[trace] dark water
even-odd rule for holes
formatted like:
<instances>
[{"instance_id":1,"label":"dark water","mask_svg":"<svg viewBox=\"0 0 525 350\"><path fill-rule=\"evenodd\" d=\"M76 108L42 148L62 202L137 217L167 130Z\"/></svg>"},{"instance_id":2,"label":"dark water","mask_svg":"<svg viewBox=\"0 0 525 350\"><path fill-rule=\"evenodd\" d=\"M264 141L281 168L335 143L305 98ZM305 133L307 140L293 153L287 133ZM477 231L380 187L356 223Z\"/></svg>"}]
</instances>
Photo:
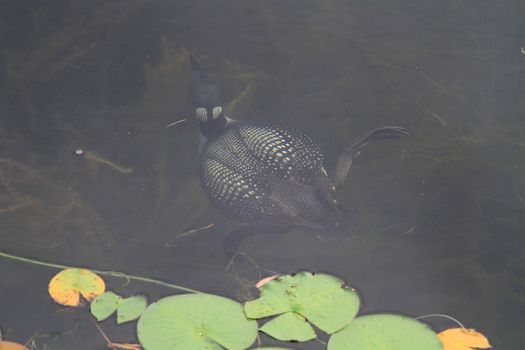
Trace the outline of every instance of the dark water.
<instances>
[{"instance_id":1,"label":"dark water","mask_svg":"<svg viewBox=\"0 0 525 350\"><path fill-rule=\"evenodd\" d=\"M186 58L189 51L214 63L224 80L225 102L234 101L228 112L234 118L275 120L307 131L324 149L330 169L340 149L364 131L382 125L401 125L413 132L409 139L371 146L354 164L349 181L339 190L340 201L353 205L360 212L360 226L353 235L338 241L321 241L314 231L297 229L283 236L254 237L243 242L242 249L260 268L290 273L300 270L323 271L341 276L363 295L362 312L394 311L416 316L444 312L487 334L496 349L522 349L525 318L525 118L525 53L525 2L517 0L384 1L344 0L317 1L5 1L1 4L0 157L0 249L4 252L67 265L120 271L164 280L242 300L252 293L238 278L256 281L262 272L241 259L226 272L228 261L220 247L222 236L236 226L211 208L198 183L195 156L200 132L191 116L186 84L189 68ZM49 300L46 286L56 270L1 258L0 325L6 338L23 342L34 339L33 349L102 349L105 345L83 311L65 310ZM145 292L153 300L174 291L137 282L121 287L122 280L108 279L109 287L126 294ZM133 325L118 326L109 321L102 324L113 341L134 341ZM215 222L215 227L176 240L180 233ZM428 320L438 330L454 326L449 320ZM134 170L129 174L96 159L92 155ZM165 125L185 117L190 120L168 129ZM321 349L320 343L301 345L302 349ZM73 154L80 147L92 157Z\"/></svg>"}]
</instances>

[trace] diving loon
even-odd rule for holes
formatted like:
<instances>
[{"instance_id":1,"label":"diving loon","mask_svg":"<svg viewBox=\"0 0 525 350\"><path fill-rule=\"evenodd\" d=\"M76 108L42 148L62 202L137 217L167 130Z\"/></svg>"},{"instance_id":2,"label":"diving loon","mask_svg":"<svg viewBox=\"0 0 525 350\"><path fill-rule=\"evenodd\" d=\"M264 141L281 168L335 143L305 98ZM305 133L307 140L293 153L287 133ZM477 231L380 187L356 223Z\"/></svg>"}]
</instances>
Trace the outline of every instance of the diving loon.
<instances>
[{"instance_id":1,"label":"diving loon","mask_svg":"<svg viewBox=\"0 0 525 350\"><path fill-rule=\"evenodd\" d=\"M409 135L405 128L393 126L385 126L368 132L344 149L339 158L334 176L330 177L324 167L322 150L307 134L299 130L264 121L241 121L233 120L224 115L223 107L220 102L218 76L212 69L204 67L190 54L192 70L189 84L193 107L199 123L202 139L199 149L199 173L202 187L210 201L226 216L237 221L256 224L289 229L299 226L313 228L343 230L352 225L352 216L338 204L334 197L336 188L345 181L352 162L369 143Z\"/></svg>"}]
</instances>

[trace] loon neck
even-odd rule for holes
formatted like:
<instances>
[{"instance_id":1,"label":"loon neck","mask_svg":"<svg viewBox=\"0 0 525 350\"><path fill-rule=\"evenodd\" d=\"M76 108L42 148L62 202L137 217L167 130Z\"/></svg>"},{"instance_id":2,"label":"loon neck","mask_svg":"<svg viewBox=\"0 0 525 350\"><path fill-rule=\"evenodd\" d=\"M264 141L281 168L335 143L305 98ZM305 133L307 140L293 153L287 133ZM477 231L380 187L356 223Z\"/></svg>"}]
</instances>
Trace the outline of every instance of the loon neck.
<instances>
[{"instance_id":1,"label":"loon neck","mask_svg":"<svg viewBox=\"0 0 525 350\"><path fill-rule=\"evenodd\" d=\"M210 119L206 121L200 121L199 126L201 133L204 137L208 139L213 138L222 133L226 126L228 121L225 116L221 114L220 116L215 119Z\"/></svg>"}]
</instances>

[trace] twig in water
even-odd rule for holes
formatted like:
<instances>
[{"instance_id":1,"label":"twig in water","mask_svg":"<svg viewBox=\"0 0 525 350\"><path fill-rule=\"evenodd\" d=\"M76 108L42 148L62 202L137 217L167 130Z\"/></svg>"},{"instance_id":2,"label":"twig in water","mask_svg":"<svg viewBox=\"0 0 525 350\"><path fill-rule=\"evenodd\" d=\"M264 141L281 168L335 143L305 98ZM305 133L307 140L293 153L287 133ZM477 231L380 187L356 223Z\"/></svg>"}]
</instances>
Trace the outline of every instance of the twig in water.
<instances>
[{"instance_id":1,"label":"twig in water","mask_svg":"<svg viewBox=\"0 0 525 350\"><path fill-rule=\"evenodd\" d=\"M402 222L394 224L393 224L386 227L382 228L377 231L377 233L389 230L389 229L399 226L403 224Z\"/></svg>"},{"instance_id":2,"label":"twig in water","mask_svg":"<svg viewBox=\"0 0 525 350\"><path fill-rule=\"evenodd\" d=\"M441 163L446 161L448 157L448 155L446 155L441 158L437 159L434 157L423 155L418 154L418 156L422 157L423 158L432 159L436 161L420 169L419 171L424 171L429 169Z\"/></svg>"},{"instance_id":3,"label":"twig in water","mask_svg":"<svg viewBox=\"0 0 525 350\"><path fill-rule=\"evenodd\" d=\"M232 257L227 265L225 269L225 271L229 272L235 278L239 276L237 275L236 275L230 271L231 268L235 260L238 256L243 256L252 264L254 268L262 272L266 272L273 275L280 275L280 273L272 270L261 268L250 256L245 253L241 251L237 251Z\"/></svg>"},{"instance_id":4,"label":"twig in water","mask_svg":"<svg viewBox=\"0 0 525 350\"><path fill-rule=\"evenodd\" d=\"M128 167L124 167L106 159L90 151L85 151L80 148L74 151L75 154L79 156L83 156L86 160L106 166L122 174L128 174L132 172L134 168Z\"/></svg>"},{"instance_id":5,"label":"twig in water","mask_svg":"<svg viewBox=\"0 0 525 350\"><path fill-rule=\"evenodd\" d=\"M427 108L422 107L425 111L435 118L443 127L447 127L447 124L443 118L438 115L438 114Z\"/></svg>"},{"instance_id":6,"label":"twig in water","mask_svg":"<svg viewBox=\"0 0 525 350\"><path fill-rule=\"evenodd\" d=\"M410 228L410 229L403 233L403 235L408 235L414 231L416 227L417 226L414 226Z\"/></svg>"},{"instance_id":7,"label":"twig in water","mask_svg":"<svg viewBox=\"0 0 525 350\"><path fill-rule=\"evenodd\" d=\"M184 122L188 119L185 118L180 120L179 120L171 123L165 126L167 128L171 127Z\"/></svg>"},{"instance_id":8,"label":"twig in water","mask_svg":"<svg viewBox=\"0 0 525 350\"><path fill-rule=\"evenodd\" d=\"M79 326L79 321L77 320L74 327L70 329L59 333L52 336L52 340L54 341L56 340L60 337L66 335L74 333L78 328Z\"/></svg>"},{"instance_id":9,"label":"twig in water","mask_svg":"<svg viewBox=\"0 0 525 350\"><path fill-rule=\"evenodd\" d=\"M406 157L407 149L407 144L408 143L404 142L404 145L401 152L400 159L402 161L404 161Z\"/></svg>"},{"instance_id":10,"label":"twig in water","mask_svg":"<svg viewBox=\"0 0 525 350\"><path fill-rule=\"evenodd\" d=\"M325 346L328 344L326 342L316 338L315 341Z\"/></svg>"},{"instance_id":11,"label":"twig in water","mask_svg":"<svg viewBox=\"0 0 525 350\"><path fill-rule=\"evenodd\" d=\"M238 256L244 256L251 262L256 266L258 265L245 253L240 251L236 251L234 255L231 258L225 269L225 271L229 271L235 260Z\"/></svg>"},{"instance_id":12,"label":"twig in water","mask_svg":"<svg viewBox=\"0 0 525 350\"><path fill-rule=\"evenodd\" d=\"M174 244L174 241L188 235L201 231L206 230L215 226L215 223L212 223L205 226L198 228L189 230L180 234L172 240L171 241L166 243L166 247L175 247L178 245Z\"/></svg>"},{"instance_id":13,"label":"twig in water","mask_svg":"<svg viewBox=\"0 0 525 350\"><path fill-rule=\"evenodd\" d=\"M31 199L21 203L15 204L11 206L3 208L0 208L0 213L4 213L14 211L21 208L25 207L35 202L33 199Z\"/></svg>"},{"instance_id":14,"label":"twig in water","mask_svg":"<svg viewBox=\"0 0 525 350\"><path fill-rule=\"evenodd\" d=\"M523 142L514 141L510 140L505 140L505 142L516 145L523 147L525 147L525 143Z\"/></svg>"},{"instance_id":15,"label":"twig in water","mask_svg":"<svg viewBox=\"0 0 525 350\"><path fill-rule=\"evenodd\" d=\"M38 332L36 332L24 343L24 347L30 349L37 349L36 342L36 338L40 336Z\"/></svg>"}]
</instances>

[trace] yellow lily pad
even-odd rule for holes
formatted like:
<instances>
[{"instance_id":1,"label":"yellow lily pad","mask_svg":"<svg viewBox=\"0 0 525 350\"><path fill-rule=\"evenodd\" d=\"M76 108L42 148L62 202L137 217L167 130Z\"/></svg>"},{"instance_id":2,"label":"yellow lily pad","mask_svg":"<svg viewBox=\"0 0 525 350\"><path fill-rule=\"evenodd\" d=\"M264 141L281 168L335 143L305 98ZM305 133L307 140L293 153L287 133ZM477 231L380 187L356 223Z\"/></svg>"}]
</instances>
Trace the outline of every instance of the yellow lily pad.
<instances>
[{"instance_id":1,"label":"yellow lily pad","mask_svg":"<svg viewBox=\"0 0 525 350\"><path fill-rule=\"evenodd\" d=\"M482 349L486 349L491 347L487 338L482 334L478 332L473 329L459 328L452 328L444 331L438 334L439 337L444 346L444 350L465 350Z\"/></svg>"},{"instance_id":2,"label":"yellow lily pad","mask_svg":"<svg viewBox=\"0 0 525 350\"><path fill-rule=\"evenodd\" d=\"M49 283L48 290L51 297L58 303L62 305L75 307L80 305L80 294L86 301L91 301L101 294L105 292L105 283L103 279L88 269L73 268L71 269L65 269L54 276Z\"/></svg>"},{"instance_id":3,"label":"yellow lily pad","mask_svg":"<svg viewBox=\"0 0 525 350\"><path fill-rule=\"evenodd\" d=\"M0 341L0 350L28 350L25 346L14 342L6 341Z\"/></svg>"}]
</instances>

